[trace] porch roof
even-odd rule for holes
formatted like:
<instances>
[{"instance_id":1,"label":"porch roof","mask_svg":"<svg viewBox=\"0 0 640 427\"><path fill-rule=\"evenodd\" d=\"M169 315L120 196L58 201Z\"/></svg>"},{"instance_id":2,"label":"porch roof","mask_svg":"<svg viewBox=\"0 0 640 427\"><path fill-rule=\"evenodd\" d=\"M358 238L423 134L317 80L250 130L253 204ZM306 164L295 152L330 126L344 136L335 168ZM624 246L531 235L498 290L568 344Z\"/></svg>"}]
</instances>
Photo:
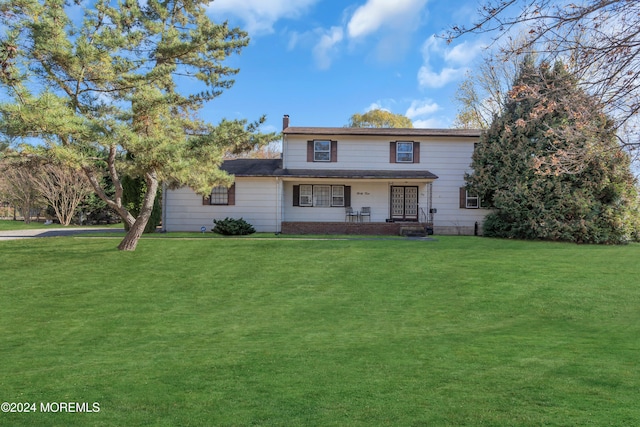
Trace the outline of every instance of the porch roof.
<instances>
[{"instance_id":1,"label":"porch roof","mask_svg":"<svg viewBox=\"0 0 640 427\"><path fill-rule=\"evenodd\" d=\"M347 170L337 169L282 169L282 159L235 159L224 161L220 169L236 176L245 177L272 177L295 178L325 178L378 179L417 179L434 180L438 178L436 175L426 170L357 170L351 169Z\"/></svg>"},{"instance_id":2,"label":"porch roof","mask_svg":"<svg viewBox=\"0 0 640 427\"><path fill-rule=\"evenodd\" d=\"M421 179L434 180L439 177L426 170L348 170L326 169L319 170L309 169L285 169L277 176L296 178L340 178L363 179Z\"/></svg>"}]
</instances>

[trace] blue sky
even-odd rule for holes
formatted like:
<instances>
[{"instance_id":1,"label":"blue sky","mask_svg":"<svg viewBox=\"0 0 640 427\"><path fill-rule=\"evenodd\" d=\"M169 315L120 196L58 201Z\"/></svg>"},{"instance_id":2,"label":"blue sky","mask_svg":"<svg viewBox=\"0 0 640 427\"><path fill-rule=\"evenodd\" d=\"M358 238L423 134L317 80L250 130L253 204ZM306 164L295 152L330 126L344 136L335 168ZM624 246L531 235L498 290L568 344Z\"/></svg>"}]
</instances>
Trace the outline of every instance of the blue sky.
<instances>
[{"instance_id":1,"label":"blue sky","mask_svg":"<svg viewBox=\"0 0 640 427\"><path fill-rule=\"evenodd\" d=\"M249 32L251 43L241 54L230 58L226 64L240 68L235 85L205 107L201 117L215 123L224 117L255 119L264 114L268 115L264 131L280 131L284 114L290 114L292 126L345 126L352 114L380 108L408 116L416 127L446 128L451 126L457 111L453 98L456 90L466 73L481 56L487 41L475 36L459 39L448 45L445 40L437 37L453 25L466 24L473 20L478 4L476 0L215 0L209 7L210 16L218 23L224 20Z\"/></svg>"}]
</instances>

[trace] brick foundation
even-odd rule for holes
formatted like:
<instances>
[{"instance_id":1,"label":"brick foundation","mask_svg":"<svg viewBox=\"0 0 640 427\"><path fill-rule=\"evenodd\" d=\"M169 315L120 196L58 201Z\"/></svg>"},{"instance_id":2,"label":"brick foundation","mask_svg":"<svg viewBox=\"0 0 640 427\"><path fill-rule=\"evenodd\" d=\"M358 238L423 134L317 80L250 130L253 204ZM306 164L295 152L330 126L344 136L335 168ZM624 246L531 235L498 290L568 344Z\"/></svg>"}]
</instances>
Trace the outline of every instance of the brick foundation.
<instances>
[{"instance_id":1,"label":"brick foundation","mask_svg":"<svg viewBox=\"0 0 640 427\"><path fill-rule=\"evenodd\" d=\"M369 223L333 222L283 222L281 232L284 234L333 234L356 235L400 235L400 227L408 225L406 223L381 223L377 222ZM411 224L418 225L416 222Z\"/></svg>"}]
</instances>

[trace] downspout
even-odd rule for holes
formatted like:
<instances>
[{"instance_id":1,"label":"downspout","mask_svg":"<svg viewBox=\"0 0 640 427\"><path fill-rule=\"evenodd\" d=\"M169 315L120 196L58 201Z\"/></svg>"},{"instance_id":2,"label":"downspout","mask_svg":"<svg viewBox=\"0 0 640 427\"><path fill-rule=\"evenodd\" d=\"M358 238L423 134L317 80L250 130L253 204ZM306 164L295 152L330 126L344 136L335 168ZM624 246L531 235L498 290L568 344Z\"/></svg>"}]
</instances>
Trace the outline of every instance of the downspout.
<instances>
[{"instance_id":1,"label":"downspout","mask_svg":"<svg viewBox=\"0 0 640 427\"><path fill-rule=\"evenodd\" d=\"M276 230L275 234L278 235L281 233L281 204L282 206L281 197L281 181L280 177L276 177L276 202L275 207L276 211L275 220L276 220L275 229Z\"/></svg>"},{"instance_id":2,"label":"downspout","mask_svg":"<svg viewBox=\"0 0 640 427\"><path fill-rule=\"evenodd\" d=\"M162 206L161 204L162 210L162 227L161 231L162 233L166 233L167 232L166 225L166 218L167 212L166 214L167 208L166 210L167 198L167 188L166 183L163 182L162 185Z\"/></svg>"},{"instance_id":3,"label":"downspout","mask_svg":"<svg viewBox=\"0 0 640 427\"><path fill-rule=\"evenodd\" d=\"M284 202L282 197L284 192L283 187L283 182L281 178L277 176L276 180L277 186L277 208L276 222L277 220L276 229L276 234L280 234L281 230L284 212ZM287 166L286 162L287 158L286 154L288 141L287 137L284 131L289 127L290 121L289 115L283 115L282 144L282 151L281 155L282 163L282 171L286 170Z\"/></svg>"}]
</instances>

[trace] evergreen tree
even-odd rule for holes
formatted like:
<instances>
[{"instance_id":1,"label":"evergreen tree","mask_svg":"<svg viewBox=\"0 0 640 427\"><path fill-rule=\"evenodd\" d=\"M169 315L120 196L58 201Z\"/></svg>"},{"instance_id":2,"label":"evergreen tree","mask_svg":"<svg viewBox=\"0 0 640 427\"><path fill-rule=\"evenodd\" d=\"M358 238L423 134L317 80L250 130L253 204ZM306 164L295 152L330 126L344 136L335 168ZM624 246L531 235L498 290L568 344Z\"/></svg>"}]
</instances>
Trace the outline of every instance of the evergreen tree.
<instances>
[{"instance_id":1,"label":"evergreen tree","mask_svg":"<svg viewBox=\"0 0 640 427\"><path fill-rule=\"evenodd\" d=\"M617 142L613 123L603 112L602 108L578 86L576 80L565 69L562 63L536 65L531 58L526 58L512 88L503 114L495 118L487 132L483 134L473 156L472 165L473 172L466 177L468 190L481 196L485 204L495 209L487 216L484 226L484 235L513 238L558 240L589 243L621 243L638 238L639 225L638 196L630 166L629 156L621 150Z\"/></svg>"},{"instance_id":2,"label":"evergreen tree","mask_svg":"<svg viewBox=\"0 0 640 427\"><path fill-rule=\"evenodd\" d=\"M63 0L5 0L0 8L0 23L4 34L0 38L0 83L11 101L0 104L0 130L10 137L39 137L45 142L44 146L28 148L81 170L87 175L95 191L113 211L117 212L129 229L118 249L133 251L151 215L160 181L175 185L186 185L205 195L216 185L229 184L233 179L218 168L226 152L242 152L275 140L278 135L259 133L264 117L252 123L242 120L223 120L216 127L197 118L197 113L205 102L212 100L234 84L232 78L239 70L224 66L225 59L249 44L247 34L239 29L212 22L205 12L209 1L193 0L142 1L132 0L98 0L86 3ZM121 178L125 175L143 178L146 188L139 215L134 216L123 203ZM108 173L115 190L112 198L101 184L104 173ZM93 155L96 151L109 153L106 157Z\"/></svg>"},{"instance_id":3,"label":"evergreen tree","mask_svg":"<svg viewBox=\"0 0 640 427\"><path fill-rule=\"evenodd\" d=\"M141 207L144 201L144 196L147 190L145 181L140 178L132 178L128 176L122 177L123 195L123 204L132 215L137 216L139 215ZM151 214L144 230L144 233L152 233L156 231L157 226L161 223L162 219L161 200L162 195L160 189L158 189ZM125 230L129 229L125 222Z\"/></svg>"}]
</instances>

